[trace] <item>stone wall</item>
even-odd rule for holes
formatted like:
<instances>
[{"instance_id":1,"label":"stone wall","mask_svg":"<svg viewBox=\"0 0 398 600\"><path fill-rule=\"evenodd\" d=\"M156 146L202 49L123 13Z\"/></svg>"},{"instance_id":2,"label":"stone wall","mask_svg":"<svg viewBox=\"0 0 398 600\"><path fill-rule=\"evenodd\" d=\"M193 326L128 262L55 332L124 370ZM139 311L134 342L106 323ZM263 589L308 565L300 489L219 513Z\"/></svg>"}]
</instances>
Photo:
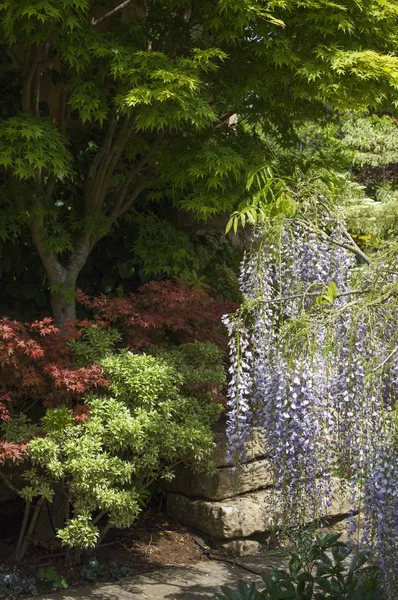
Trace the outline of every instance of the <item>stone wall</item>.
<instances>
[{"instance_id":1,"label":"stone wall","mask_svg":"<svg viewBox=\"0 0 398 600\"><path fill-rule=\"evenodd\" d=\"M260 551L266 541L272 539L274 506L280 501L279 492L274 489L269 461L265 457L264 437L256 430L252 442L247 449L246 463L242 465L231 464L227 454L226 435L222 431L216 434L217 445L213 457L217 471L211 476L196 474L186 469L179 469L175 478L167 487L167 513L178 521L199 531L205 535L207 544L231 554L250 554ZM326 516L338 521L345 519L350 509L350 491L341 479L333 478L333 500Z\"/></svg>"}]
</instances>

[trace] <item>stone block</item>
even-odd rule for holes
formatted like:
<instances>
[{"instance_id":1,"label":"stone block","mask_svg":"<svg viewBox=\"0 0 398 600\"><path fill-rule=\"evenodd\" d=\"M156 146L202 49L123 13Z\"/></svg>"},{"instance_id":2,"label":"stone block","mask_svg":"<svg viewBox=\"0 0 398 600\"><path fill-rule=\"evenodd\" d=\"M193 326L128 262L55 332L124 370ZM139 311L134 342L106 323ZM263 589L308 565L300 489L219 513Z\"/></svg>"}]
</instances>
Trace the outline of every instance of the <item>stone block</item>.
<instances>
[{"instance_id":1,"label":"stone block","mask_svg":"<svg viewBox=\"0 0 398 600\"><path fill-rule=\"evenodd\" d=\"M280 501L280 492L270 488L221 501L193 500L181 494L169 493L167 499L167 511L169 516L186 525L196 528L214 538L223 539L229 539L249 537L256 533L270 532L275 526L274 517L275 509ZM333 495L332 504L322 516L331 516L347 514L350 509L350 501L351 495L349 485L337 478L333 478Z\"/></svg>"},{"instance_id":2,"label":"stone block","mask_svg":"<svg viewBox=\"0 0 398 600\"><path fill-rule=\"evenodd\" d=\"M217 549L219 550L224 554L237 557L248 556L256 554L262 551L262 545L259 541L244 539L238 539L227 542L215 544Z\"/></svg>"},{"instance_id":3,"label":"stone block","mask_svg":"<svg viewBox=\"0 0 398 600\"><path fill-rule=\"evenodd\" d=\"M270 464L267 459L262 459L236 466L218 468L216 472L210 476L194 473L186 468L177 469L175 477L171 482L166 484L166 489L170 491L192 497L204 498L214 500L221 500L263 488L272 485L273 481Z\"/></svg>"},{"instance_id":4,"label":"stone block","mask_svg":"<svg viewBox=\"0 0 398 600\"><path fill-rule=\"evenodd\" d=\"M217 467L222 467L229 466L241 462L239 455L230 456L228 452L228 443L225 431L220 431L215 433L215 438L216 446L212 456L212 459ZM248 462L266 455L265 440L264 431L260 428L254 428L252 439L246 443L244 462Z\"/></svg>"}]
</instances>

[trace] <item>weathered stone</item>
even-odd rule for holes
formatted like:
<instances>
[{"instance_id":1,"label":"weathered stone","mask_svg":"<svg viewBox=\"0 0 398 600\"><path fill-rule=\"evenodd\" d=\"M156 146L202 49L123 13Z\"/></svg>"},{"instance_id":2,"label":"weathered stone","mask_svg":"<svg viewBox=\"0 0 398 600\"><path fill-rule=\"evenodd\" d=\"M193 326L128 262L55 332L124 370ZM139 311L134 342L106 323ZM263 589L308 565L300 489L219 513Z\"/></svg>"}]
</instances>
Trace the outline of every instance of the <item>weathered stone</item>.
<instances>
[{"instance_id":1,"label":"weathered stone","mask_svg":"<svg viewBox=\"0 0 398 600\"><path fill-rule=\"evenodd\" d=\"M334 534L339 533L341 534L340 541L345 542L351 541L355 544L359 544L364 534L365 526L366 526L363 517L360 520L357 515L353 517L340 519L332 525L326 526L323 531Z\"/></svg>"},{"instance_id":2,"label":"weathered stone","mask_svg":"<svg viewBox=\"0 0 398 600\"><path fill-rule=\"evenodd\" d=\"M223 553L230 556L248 556L256 554L262 551L262 544L254 540L240 539L238 540L233 540L229 542L221 543L220 542L216 544L217 549Z\"/></svg>"},{"instance_id":3,"label":"weathered stone","mask_svg":"<svg viewBox=\"0 0 398 600\"><path fill-rule=\"evenodd\" d=\"M222 501L192 500L185 496L169 492L167 499L167 511L169 515L185 525L194 527L215 538L222 539L229 539L250 537L252 534L270 531L275 525L274 518L275 510L281 499L280 493L273 489L265 489ZM327 516L346 514L350 511L350 491L348 485L337 478L333 478L333 492L332 505L328 508Z\"/></svg>"},{"instance_id":4,"label":"weathered stone","mask_svg":"<svg viewBox=\"0 0 398 600\"><path fill-rule=\"evenodd\" d=\"M231 457L228 452L228 443L225 431L220 431L215 433L216 447L212 455L212 459L217 467L221 467L230 466L239 462L241 462L238 455ZM252 439L248 441L245 447L245 455L242 462L248 462L257 458L265 456L266 452L264 431L259 428L254 428Z\"/></svg>"},{"instance_id":5,"label":"weathered stone","mask_svg":"<svg viewBox=\"0 0 398 600\"><path fill-rule=\"evenodd\" d=\"M269 486L273 484L273 480L269 460L263 459L237 466L218 468L216 472L211 476L207 476L203 474L197 474L185 468L178 469L174 479L166 485L166 489L170 491L188 496L203 498L214 500L220 500L228 498Z\"/></svg>"}]
</instances>

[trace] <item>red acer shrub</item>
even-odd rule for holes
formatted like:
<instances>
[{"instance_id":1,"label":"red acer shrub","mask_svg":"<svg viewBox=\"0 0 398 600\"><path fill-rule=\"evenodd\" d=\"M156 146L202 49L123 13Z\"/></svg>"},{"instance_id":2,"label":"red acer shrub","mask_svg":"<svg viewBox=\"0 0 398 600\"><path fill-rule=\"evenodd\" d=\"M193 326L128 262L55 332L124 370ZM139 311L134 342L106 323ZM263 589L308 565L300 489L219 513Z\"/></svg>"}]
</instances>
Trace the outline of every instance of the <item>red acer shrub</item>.
<instances>
[{"instance_id":1,"label":"red acer shrub","mask_svg":"<svg viewBox=\"0 0 398 600\"><path fill-rule=\"evenodd\" d=\"M78 299L82 305L93 311L96 319L103 324L106 323L119 329L123 335L125 344L135 350L139 350L155 345L163 345L169 342L180 344L196 340L213 342L225 349L226 337L220 316L237 308L234 303L214 299L202 289L190 287L185 281L151 281L142 286L137 293L121 298L110 298L104 295L92 299L79 291Z\"/></svg>"},{"instance_id":2,"label":"red acer shrub","mask_svg":"<svg viewBox=\"0 0 398 600\"><path fill-rule=\"evenodd\" d=\"M0 465L3 465L6 461L15 463L23 459L27 446L27 444L23 443L14 443L8 442L4 440L0 440Z\"/></svg>"},{"instance_id":3,"label":"red acer shrub","mask_svg":"<svg viewBox=\"0 0 398 600\"><path fill-rule=\"evenodd\" d=\"M86 327L113 327L118 329L123 337L123 345L138 351L154 345L180 344L197 340L213 342L225 349L226 337L220 320L222 315L235 309L234 305L214 299L202 289L192 288L184 282L160 281L146 284L136 293L124 298L109 298L103 295L97 298L91 298L79 292L79 301L94 314L92 318L70 324L67 330L60 332L50 318L28 324L6 318L0 319L0 421L7 421L11 416L32 407L53 407L65 404L74 407L75 422L82 422L89 418L88 408L82 401L85 394L93 389L106 387L108 382L103 375L102 368L96 364L86 367L76 366L73 353L68 341L79 338ZM6 461L17 462L23 458L26 443L0 440L0 465Z\"/></svg>"},{"instance_id":4,"label":"red acer shrub","mask_svg":"<svg viewBox=\"0 0 398 600\"><path fill-rule=\"evenodd\" d=\"M91 389L100 386L106 386L107 382L102 375L101 369L97 364L87 368L77 368L73 366L73 356L67 343L68 339L79 336L79 329L71 327L68 334L62 334L53 324L51 319L47 318L40 322L28 324L2 317L0 321L0 416L3 420L9 416L10 401L26 400L37 401L45 406L55 406L66 402L73 403Z\"/></svg>"},{"instance_id":5,"label":"red acer shrub","mask_svg":"<svg viewBox=\"0 0 398 600\"><path fill-rule=\"evenodd\" d=\"M0 420L4 421L9 420L11 416L9 410L9 405L11 401L11 396L7 393L5 393L0 396Z\"/></svg>"}]
</instances>

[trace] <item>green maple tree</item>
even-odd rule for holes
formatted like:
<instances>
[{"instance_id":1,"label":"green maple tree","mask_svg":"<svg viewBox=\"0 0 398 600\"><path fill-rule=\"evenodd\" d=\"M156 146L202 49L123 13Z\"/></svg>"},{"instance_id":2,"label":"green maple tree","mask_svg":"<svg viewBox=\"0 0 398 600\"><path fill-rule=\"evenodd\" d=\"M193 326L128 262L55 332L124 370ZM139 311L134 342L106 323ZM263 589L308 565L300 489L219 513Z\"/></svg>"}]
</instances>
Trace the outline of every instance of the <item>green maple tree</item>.
<instances>
[{"instance_id":1,"label":"green maple tree","mask_svg":"<svg viewBox=\"0 0 398 600\"><path fill-rule=\"evenodd\" d=\"M244 199L260 192L269 175L266 144L255 133L257 127L286 129L294 119L332 109L395 106L398 98L398 60L395 56L398 1L378 0L333 2L329 0L130 0L119 3L97 0L4 0L0 6L2 104L0 125L1 211L0 236L4 239L26 229L45 267L51 293L53 313L58 325L75 317L74 292L77 278L93 248L138 201L166 201L202 220L233 209ZM264 177L252 177L263 170Z\"/></svg>"}]
</instances>

